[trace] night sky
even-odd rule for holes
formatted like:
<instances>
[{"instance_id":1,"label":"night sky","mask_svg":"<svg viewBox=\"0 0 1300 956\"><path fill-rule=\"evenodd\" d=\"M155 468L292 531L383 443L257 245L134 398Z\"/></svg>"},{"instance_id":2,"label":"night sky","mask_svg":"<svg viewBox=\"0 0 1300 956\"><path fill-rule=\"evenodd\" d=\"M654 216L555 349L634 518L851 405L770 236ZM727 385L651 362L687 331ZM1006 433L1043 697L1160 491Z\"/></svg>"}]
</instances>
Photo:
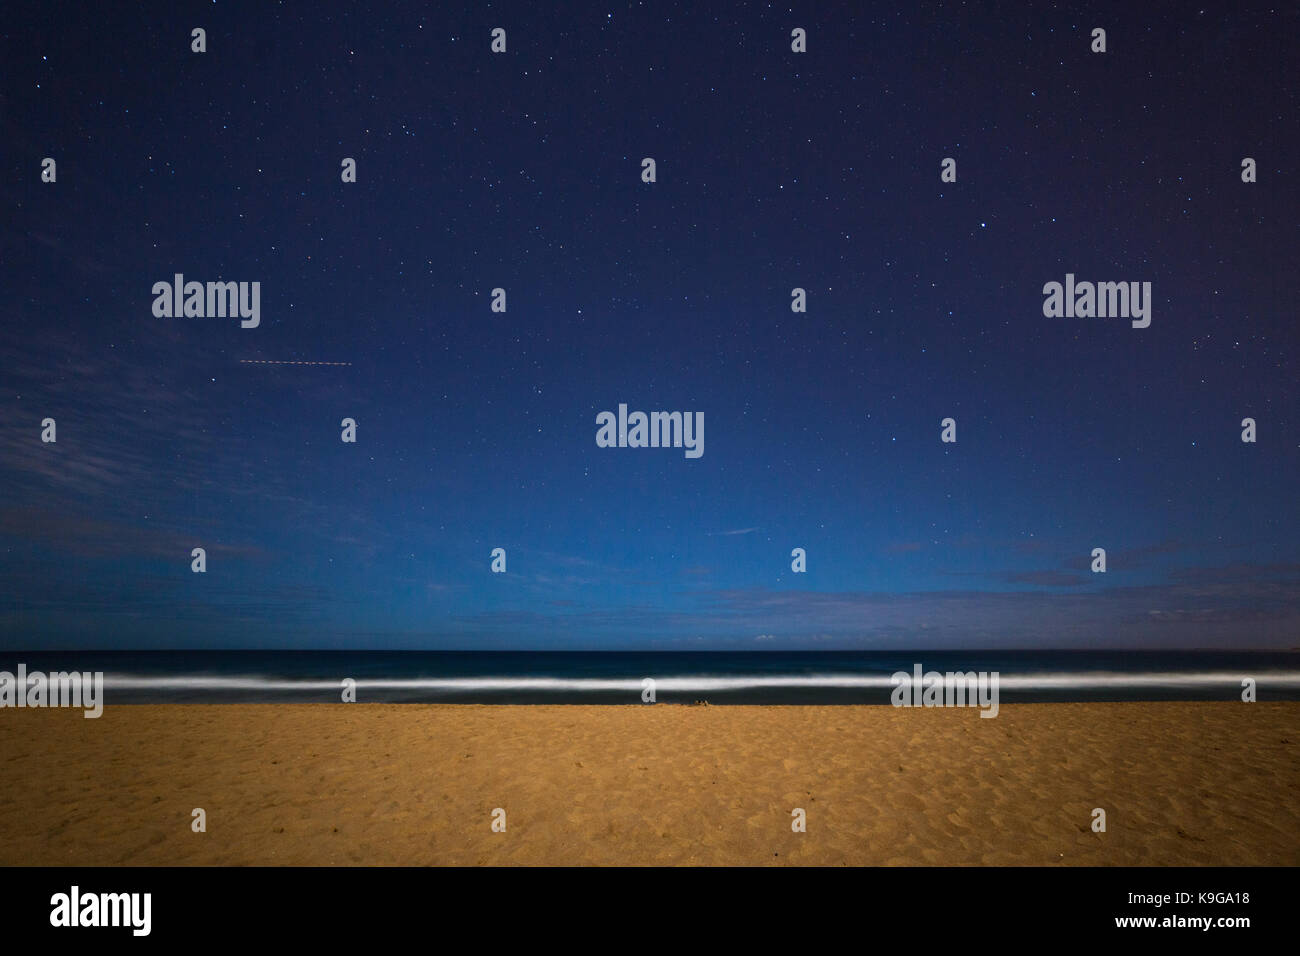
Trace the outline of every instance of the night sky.
<instances>
[{"instance_id":1,"label":"night sky","mask_svg":"<svg viewBox=\"0 0 1300 956\"><path fill-rule=\"evenodd\" d=\"M11 648L833 649L987 647L1282 648L1300 645L1300 395L1297 9L1293 4L974 4L394 3L335 13L333 3L10 4L0 25L0 278L0 643ZM597 414L628 410L704 412L704 450L597 447ZM1044 317L1044 284L1075 280L1152 283L1151 326L1116 317ZM243 329L237 317L155 317L153 283L260 281L260 326ZM1106 53L1090 52L1092 28L1106 29ZM807 313L791 312L793 288L807 290ZM191 52L192 28L206 29L207 52ZM192 548L206 548L207 571L191 572ZM1242 182L1242 158L1256 159L1258 182ZM940 181L943 158L957 160L957 182ZM356 158L357 182L341 182L343 158ZM956 419L956 444L939 440L945 417ZM807 53L790 50L795 27L807 30ZM507 551L506 574L489 570L496 547ZM356 443L340 441L343 418L356 420ZM1241 441L1244 417L1257 420L1257 442ZM807 549L807 573L790 570L796 547ZM642 158L655 158L657 182L642 182ZM507 52L490 51L495 27L506 29ZM1089 570L1096 547L1106 548L1106 573ZM57 442L42 442L42 419L56 420ZM56 159L56 182L42 182L43 158Z\"/></svg>"}]
</instances>

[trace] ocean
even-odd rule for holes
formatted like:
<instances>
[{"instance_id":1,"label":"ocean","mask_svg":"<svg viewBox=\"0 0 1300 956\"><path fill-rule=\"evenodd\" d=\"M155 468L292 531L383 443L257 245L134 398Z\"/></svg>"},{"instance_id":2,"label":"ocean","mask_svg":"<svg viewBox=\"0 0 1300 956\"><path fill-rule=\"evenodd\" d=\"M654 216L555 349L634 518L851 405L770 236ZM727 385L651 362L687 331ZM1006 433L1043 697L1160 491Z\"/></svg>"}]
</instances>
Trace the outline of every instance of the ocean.
<instances>
[{"instance_id":1,"label":"ocean","mask_svg":"<svg viewBox=\"0 0 1300 956\"><path fill-rule=\"evenodd\" d=\"M218 651L144 651L26 652L0 651L0 671L15 673L20 662L31 671L104 671L106 704L176 703L339 702L346 678L355 682L356 702L503 704L644 704L645 678L653 679L656 704L888 704L896 671L998 672L1001 702L1161 700L1242 700L1243 679L1253 679L1258 700L1300 700L1300 652L1066 651L672 652Z\"/></svg>"}]
</instances>

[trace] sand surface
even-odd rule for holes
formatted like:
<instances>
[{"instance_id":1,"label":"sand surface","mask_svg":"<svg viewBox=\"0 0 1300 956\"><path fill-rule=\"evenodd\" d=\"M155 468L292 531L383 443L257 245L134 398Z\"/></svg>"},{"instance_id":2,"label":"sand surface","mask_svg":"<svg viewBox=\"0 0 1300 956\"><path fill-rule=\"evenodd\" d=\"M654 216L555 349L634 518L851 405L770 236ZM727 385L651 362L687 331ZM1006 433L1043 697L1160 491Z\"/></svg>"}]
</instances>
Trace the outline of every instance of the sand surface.
<instances>
[{"instance_id":1,"label":"sand surface","mask_svg":"<svg viewBox=\"0 0 1300 956\"><path fill-rule=\"evenodd\" d=\"M304 865L441 864L1041 865L1300 864L1300 703L1091 703L1003 705L998 718L980 718L976 709L898 709L882 706L787 707L364 705L111 706L98 721L64 709L0 711L0 864L300 864ZM793 808L806 810L807 832L791 832ZM206 810L206 833L192 832L192 809ZM1106 833L1090 828L1095 807L1106 809ZM506 810L506 832L491 831L494 808Z\"/></svg>"}]
</instances>

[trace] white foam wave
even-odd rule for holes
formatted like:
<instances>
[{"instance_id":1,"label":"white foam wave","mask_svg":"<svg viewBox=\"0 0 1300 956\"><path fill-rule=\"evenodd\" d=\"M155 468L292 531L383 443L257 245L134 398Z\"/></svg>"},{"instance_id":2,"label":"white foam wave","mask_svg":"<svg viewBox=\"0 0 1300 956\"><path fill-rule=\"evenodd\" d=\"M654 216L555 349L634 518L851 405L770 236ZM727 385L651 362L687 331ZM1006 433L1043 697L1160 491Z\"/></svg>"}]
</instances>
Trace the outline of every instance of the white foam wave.
<instances>
[{"instance_id":1,"label":"white foam wave","mask_svg":"<svg viewBox=\"0 0 1300 956\"><path fill-rule=\"evenodd\" d=\"M1240 688L1242 679L1252 677L1260 688L1300 688L1300 671L1126 672L1037 672L999 675L1001 690L1030 691L1054 691L1147 688L1189 689ZM406 678L356 678L357 689L417 692L634 692L640 694L643 678L529 677L410 677ZM892 689L892 673L873 674L707 675L677 675L654 678L657 693L694 693L735 691L755 689ZM332 692L342 687L342 679L290 679L253 674L235 675L190 674L158 675L107 673L104 682L108 690L149 691Z\"/></svg>"}]
</instances>

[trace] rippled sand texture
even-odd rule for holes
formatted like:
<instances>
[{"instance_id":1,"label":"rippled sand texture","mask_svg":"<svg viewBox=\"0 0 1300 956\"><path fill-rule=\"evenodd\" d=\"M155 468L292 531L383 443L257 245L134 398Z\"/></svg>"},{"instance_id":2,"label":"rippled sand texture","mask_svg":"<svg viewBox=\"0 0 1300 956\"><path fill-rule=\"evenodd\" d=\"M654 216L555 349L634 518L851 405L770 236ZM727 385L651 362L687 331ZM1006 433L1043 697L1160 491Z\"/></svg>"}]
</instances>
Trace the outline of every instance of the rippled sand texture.
<instances>
[{"instance_id":1,"label":"rippled sand texture","mask_svg":"<svg viewBox=\"0 0 1300 956\"><path fill-rule=\"evenodd\" d=\"M895 709L890 707L330 705L118 706L89 721L78 711L0 710L0 864L520 864L963 865L1300 864L1300 703L1089 703L1004 705L993 720L970 710ZM192 809L206 810L207 833L191 832ZM807 833L791 832L792 809L806 810ZM1092 832L1092 811L1106 810L1107 832ZM506 810L506 832L490 829L494 808Z\"/></svg>"}]
</instances>

